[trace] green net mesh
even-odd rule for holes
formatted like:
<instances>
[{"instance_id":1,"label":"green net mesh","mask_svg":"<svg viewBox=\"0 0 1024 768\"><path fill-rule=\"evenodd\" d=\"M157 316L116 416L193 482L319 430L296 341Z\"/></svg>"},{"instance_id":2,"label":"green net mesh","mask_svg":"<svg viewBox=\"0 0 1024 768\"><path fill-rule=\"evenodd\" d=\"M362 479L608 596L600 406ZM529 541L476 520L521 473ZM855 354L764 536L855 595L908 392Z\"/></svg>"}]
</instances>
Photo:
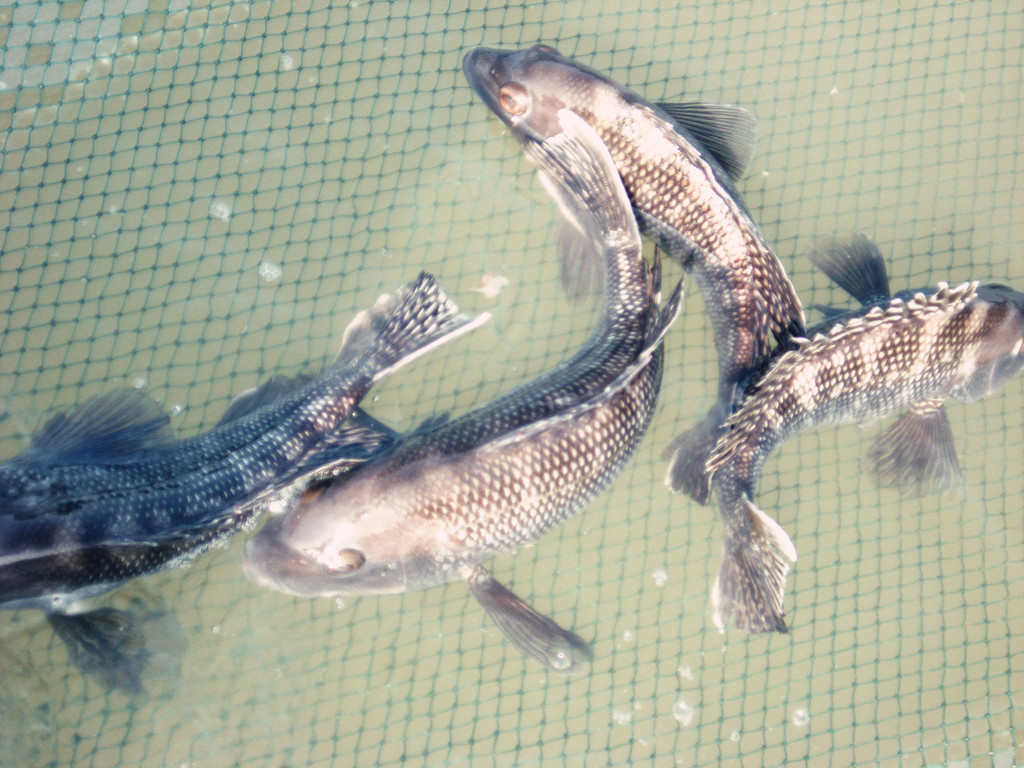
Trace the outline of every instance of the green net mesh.
<instances>
[{"instance_id":1,"label":"green net mesh","mask_svg":"<svg viewBox=\"0 0 1024 768\"><path fill-rule=\"evenodd\" d=\"M982 278L1022 287L1024 12L1014 3L740 2L647 4L637 12L615 3L237 2L166 0L9 0L0 7L0 398L0 457L19 454L42 418L105 391L138 386L166 406L181 436L211 427L235 395L274 374L316 369L329 360L351 315L426 268L469 312L492 311L490 325L383 383L365 404L376 417L405 429L433 413L459 413L554 366L585 339L596 308L564 301L558 285L553 206L515 145L462 79L461 55L473 45L518 48L545 41L653 99L740 103L759 119L758 155L740 190L808 306L844 300L803 256L816 238L862 230L880 242L895 289ZM708 595L720 552L717 513L666 492L661 448L705 411L713 397L718 358L692 282L683 316L671 332L660 409L642 448L610 492L537 545L490 563L497 578L594 644L594 664L572 679L546 673L507 644L460 583L406 595L306 601L258 589L241 575L239 538L189 567L140 580L121 593L165 608L179 625L165 639L188 647L145 696L129 699L79 675L38 611L0 614L0 763L7 765L141 766L610 765L1010 766L1024 763L1024 448L1020 378L986 401L949 408L966 480L962 493L906 499L861 477L860 460L878 427L826 429L790 440L766 465L759 501L791 534L801 556L787 580L788 636L750 637L714 629ZM508 280L497 296L478 290Z\"/></svg>"}]
</instances>

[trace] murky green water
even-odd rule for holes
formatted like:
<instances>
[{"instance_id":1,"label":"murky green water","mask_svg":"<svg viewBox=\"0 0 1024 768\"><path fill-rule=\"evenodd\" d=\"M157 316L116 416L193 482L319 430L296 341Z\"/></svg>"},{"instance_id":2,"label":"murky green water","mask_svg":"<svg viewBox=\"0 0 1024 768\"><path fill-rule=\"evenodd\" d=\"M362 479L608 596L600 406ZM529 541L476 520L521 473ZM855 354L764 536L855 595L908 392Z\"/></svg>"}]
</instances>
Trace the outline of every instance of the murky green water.
<instances>
[{"instance_id":1,"label":"murky green water","mask_svg":"<svg viewBox=\"0 0 1024 768\"><path fill-rule=\"evenodd\" d=\"M555 365L586 337L595 308L565 303L557 285L552 206L517 149L462 80L460 60L467 47L552 44L655 100L701 99L742 104L760 119L759 151L741 191L808 305L840 300L802 256L817 237L858 230L875 236L887 256L894 288L989 277L1024 286L1021 139L1024 14L1006 4L661 3L633 13L613 3L211 3L75 0L0 6L0 330L0 457L18 454L41 418L101 392L139 385L169 409L182 436L211 426L236 394L275 373L315 368L330 359L352 314L427 268L468 311L493 311L491 325L385 382L366 404L377 417L404 428L433 413L463 411ZM710 404L717 363L698 297L692 296L668 341L669 360L658 416L636 458L610 492L536 546L492 563L496 577L594 643L594 665L570 680L544 672L509 646L460 584L404 596L308 601L259 590L240 574L240 539L184 570L153 576L127 589L172 611L188 644L180 671L155 675L150 697L131 701L80 677L38 613L0 615L0 763L13 765L140 766L433 765L1010 765L1024 763L1024 550L1021 380L984 402L949 408L967 482L962 494L906 500L861 478L859 461L878 428L828 430L792 439L766 467L759 501L791 534L801 556L787 582L788 636L750 637L714 629L707 595L719 558L717 514L665 492L660 449ZM477 291L491 275L509 283L495 298Z\"/></svg>"}]
</instances>

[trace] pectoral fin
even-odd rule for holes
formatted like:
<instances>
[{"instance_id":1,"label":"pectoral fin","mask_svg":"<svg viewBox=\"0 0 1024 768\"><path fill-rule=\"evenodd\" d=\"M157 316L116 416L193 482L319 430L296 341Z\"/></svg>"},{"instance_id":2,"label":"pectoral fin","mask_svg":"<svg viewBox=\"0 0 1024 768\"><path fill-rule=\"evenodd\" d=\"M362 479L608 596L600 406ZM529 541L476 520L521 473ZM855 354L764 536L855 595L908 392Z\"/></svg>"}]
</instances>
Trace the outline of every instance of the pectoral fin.
<instances>
[{"instance_id":1,"label":"pectoral fin","mask_svg":"<svg viewBox=\"0 0 1024 768\"><path fill-rule=\"evenodd\" d=\"M557 246L561 262L561 277L563 292L574 301L580 301L586 297L598 295L604 290L604 267L603 254L595 247L593 242L575 225L569 219L563 219L559 233Z\"/></svg>"},{"instance_id":2,"label":"pectoral fin","mask_svg":"<svg viewBox=\"0 0 1024 768\"><path fill-rule=\"evenodd\" d=\"M541 614L493 578L486 570L479 566L465 566L462 574L474 596L509 640L521 651L553 671L571 673L579 664L592 660L592 653L586 642L576 634L562 628L551 619Z\"/></svg>"},{"instance_id":3,"label":"pectoral fin","mask_svg":"<svg viewBox=\"0 0 1024 768\"><path fill-rule=\"evenodd\" d=\"M895 487L922 495L962 484L963 478L949 421L941 400L927 399L914 404L910 410L882 432L866 459L881 485Z\"/></svg>"}]
</instances>

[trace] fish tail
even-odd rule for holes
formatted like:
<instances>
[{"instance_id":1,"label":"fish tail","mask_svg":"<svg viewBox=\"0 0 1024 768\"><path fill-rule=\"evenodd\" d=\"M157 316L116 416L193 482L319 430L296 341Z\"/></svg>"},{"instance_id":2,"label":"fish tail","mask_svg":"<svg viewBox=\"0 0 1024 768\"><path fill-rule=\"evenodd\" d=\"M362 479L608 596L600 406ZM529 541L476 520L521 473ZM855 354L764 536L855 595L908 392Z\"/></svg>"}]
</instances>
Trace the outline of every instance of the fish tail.
<instances>
[{"instance_id":1,"label":"fish tail","mask_svg":"<svg viewBox=\"0 0 1024 768\"><path fill-rule=\"evenodd\" d=\"M346 329L341 349L335 362L335 367L347 367L361 362L369 367L373 381L377 381L430 350L477 327L490 318L489 313L484 313L474 318L461 314L458 307L443 291L434 277L422 271L417 280L401 288L393 295L383 294L372 307L357 314Z\"/></svg>"},{"instance_id":2,"label":"fish tail","mask_svg":"<svg viewBox=\"0 0 1024 768\"><path fill-rule=\"evenodd\" d=\"M790 562L796 562L797 553L789 536L780 525L751 502L747 493L741 493L730 510L722 509L726 528L725 541L721 567L712 592L715 624L721 629L731 620L739 628L752 633L773 631L783 633L788 631L784 618L783 605L785 581Z\"/></svg>"},{"instance_id":3,"label":"fish tail","mask_svg":"<svg viewBox=\"0 0 1024 768\"><path fill-rule=\"evenodd\" d=\"M662 458L669 459L665 480L666 485L674 492L682 491L700 504L707 504L710 498L710 482L711 476L706 465L720 437L726 433L724 423L729 413L729 406L719 399L700 422L689 430L680 434L667 444L662 454Z\"/></svg>"}]
</instances>

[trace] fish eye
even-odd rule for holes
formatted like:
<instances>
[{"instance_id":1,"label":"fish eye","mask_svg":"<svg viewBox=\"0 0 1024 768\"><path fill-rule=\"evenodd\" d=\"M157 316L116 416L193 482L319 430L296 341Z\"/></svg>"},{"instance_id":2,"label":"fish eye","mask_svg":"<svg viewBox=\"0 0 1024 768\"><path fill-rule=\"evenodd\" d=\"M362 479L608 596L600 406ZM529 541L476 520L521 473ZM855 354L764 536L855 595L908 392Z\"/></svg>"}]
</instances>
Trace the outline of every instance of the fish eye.
<instances>
[{"instance_id":1,"label":"fish eye","mask_svg":"<svg viewBox=\"0 0 1024 768\"><path fill-rule=\"evenodd\" d=\"M529 97L525 88L517 83L510 83L501 87L498 92L499 101L500 105L505 112L514 116L520 116L524 114L529 107Z\"/></svg>"},{"instance_id":2,"label":"fish eye","mask_svg":"<svg viewBox=\"0 0 1024 768\"><path fill-rule=\"evenodd\" d=\"M347 548L339 550L335 557L330 564L323 567L332 575L342 575L352 573L360 569L365 563L365 556L361 551Z\"/></svg>"}]
</instances>

